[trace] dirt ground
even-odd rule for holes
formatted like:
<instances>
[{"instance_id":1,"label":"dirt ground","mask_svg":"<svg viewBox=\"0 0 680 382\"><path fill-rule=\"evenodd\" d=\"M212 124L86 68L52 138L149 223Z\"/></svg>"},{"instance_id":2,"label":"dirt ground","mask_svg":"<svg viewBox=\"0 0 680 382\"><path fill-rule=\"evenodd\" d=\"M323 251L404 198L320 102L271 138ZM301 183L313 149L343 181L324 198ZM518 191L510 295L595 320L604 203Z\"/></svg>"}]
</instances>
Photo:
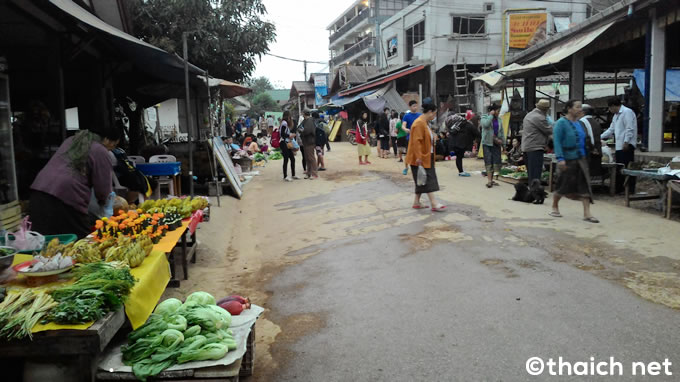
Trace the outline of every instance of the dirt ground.
<instances>
[{"instance_id":1,"label":"dirt ground","mask_svg":"<svg viewBox=\"0 0 680 382\"><path fill-rule=\"evenodd\" d=\"M327 318L322 312L285 315L269 307L272 280L289 266L300 263L328 248L362 240L362 236L428 219L429 214L412 215L412 178L401 174L402 164L392 159L376 159L374 148L370 166L357 166L355 147L345 143L335 143L327 156L327 172L320 172L320 179L282 182L281 161L272 161L263 168L254 168L262 173L246 185L242 200L227 196L221 197L221 206L212 198L211 221L200 226L198 231L199 249L196 264L189 264L189 280L182 282L180 288L167 290L164 297L183 297L199 289L213 294L218 298L235 293L250 297L252 302L266 308L257 325L255 372L252 381L276 380L277 370L294 356L289 346L306 334L324 328ZM497 220L504 225L507 245L551 248L555 261L565 262L583 270L622 284L641 297L676 309L680 308L680 254L675 241L680 230L680 223L664 220L656 210L650 213L621 206L620 199L598 196L592 210L602 224L592 224L582 221L581 204L567 200L561 203L562 219L548 217L550 198L541 207L510 201L513 187L507 183L489 190L484 187L485 181L477 172L470 178L457 177L454 162L437 162L437 170L442 190L436 195L452 207L442 219L446 224L437 223L425 232L400 238L416 252L439 242L458 243L471 238L455 228L457 222L479 219L482 224L490 224ZM513 277L513 267L530 268L537 264L507 264L501 256L485 260L485 265ZM531 230L551 231L557 235L545 242L528 239L525 234ZM466 171L476 172L484 167L478 159L465 159ZM291 293L306 286L303 282L289 287ZM297 159L298 175L302 176L299 153ZM369 201L367 196L380 194Z\"/></svg>"}]
</instances>

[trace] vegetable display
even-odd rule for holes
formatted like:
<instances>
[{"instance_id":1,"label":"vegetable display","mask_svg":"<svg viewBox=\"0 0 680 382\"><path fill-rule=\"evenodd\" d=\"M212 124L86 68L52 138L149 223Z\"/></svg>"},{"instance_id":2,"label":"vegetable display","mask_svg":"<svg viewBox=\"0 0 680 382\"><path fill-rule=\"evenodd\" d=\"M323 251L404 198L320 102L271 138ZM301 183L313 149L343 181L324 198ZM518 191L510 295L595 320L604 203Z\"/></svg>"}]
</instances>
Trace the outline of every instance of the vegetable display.
<instances>
[{"instance_id":1,"label":"vegetable display","mask_svg":"<svg viewBox=\"0 0 680 382\"><path fill-rule=\"evenodd\" d=\"M205 209L208 205L208 199L201 197L186 197L182 198L178 198L154 200L147 200L138 207L145 213L161 213L165 214L170 213L176 213L180 214L182 218L189 218L194 211Z\"/></svg>"},{"instance_id":2,"label":"vegetable display","mask_svg":"<svg viewBox=\"0 0 680 382\"><path fill-rule=\"evenodd\" d=\"M126 365L131 366L136 377L144 381L171 366L192 361L221 359L231 350L236 349L237 345L228 327L231 323L231 315L225 310L215 305L215 297L205 292L195 292L187 297L185 303L173 298L160 302L146 323L128 335L128 344L122 348L123 360Z\"/></svg>"},{"instance_id":3,"label":"vegetable display","mask_svg":"<svg viewBox=\"0 0 680 382\"><path fill-rule=\"evenodd\" d=\"M160 220L166 216L162 213L146 214L139 210L122 211L117 215L107 218L103 218L96 221L95 226L96 231L92 233L93 240L97 242L103 242L123 236L130 237L136 239L139 237L147 236L157 242L160 238L164 236L169 227Z\"/></svg>"},{"instance_id":4,"label":"vegetable display","mask_svg":"<svg viewBox=\"0 0 680 382\"><path fill-rule=\"evenodd\" d=\"M49 293L58 304L49 311L46 321L62 324L77 324L95 321L102 317L109 312L119 309L124 303L136 281L130 273L130 268L125 263L112 263L96 262L98 263L83 264L76 267L74 272L76 280L74 284L55 289Z\"/></svg>"},{"instance_id":5,"label":"vegetable display","mask_svg":"<svg viewBox=\"0 0 680 382\"><path fill-rule=\"evenodd\" d=\"M27 337L32 338L31 330L36 323L45 315L47 311L57 305L51 296L43 292L35 293L28 288L21 293L17 293L9 294L0 305L0 336L8 340L15 339L19 339Z\"/></svg>"},{"instance_id":6,"label":"vegetable display","mask_svg":"<svg viewBox=\"0 0 680 382\"><path fill-rule=\"evenodd\" d=\"M60 252L54 256L49 258L44 257L40 255L34 257L35 263L25 270L27 272L40 272L51 271L71 267L73 264L73 259L69 256L63 256Z\"/></svg>"}]
</instances>

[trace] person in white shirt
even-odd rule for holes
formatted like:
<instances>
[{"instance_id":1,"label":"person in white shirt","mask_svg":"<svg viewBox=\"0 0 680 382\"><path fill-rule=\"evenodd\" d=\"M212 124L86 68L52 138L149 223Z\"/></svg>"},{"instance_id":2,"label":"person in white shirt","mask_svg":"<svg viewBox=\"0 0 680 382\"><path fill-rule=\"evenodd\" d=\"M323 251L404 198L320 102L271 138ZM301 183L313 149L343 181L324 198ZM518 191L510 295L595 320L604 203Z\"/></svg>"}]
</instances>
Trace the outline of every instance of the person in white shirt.
<instances>
[{"instance_id":1,"label":"person in white shirt","mask_svg":"<svg viewBox=\"0 0 680 382\"><path fill-rule=\"evenodd\" d=\"M634 111L622 104L619 98L613 97L608 100L609 111L613 114L612 121L608 129L601 134L601 139L606 140L614 134L616 151L616 162L623 164L626 169L634 159L634 153L637 142L637 119ZM617 176L616 183L617 193L623 192L624 176ZM631 177L628 182L629 192L635 194L635 177Z\"/></svg>"}]
</instances>

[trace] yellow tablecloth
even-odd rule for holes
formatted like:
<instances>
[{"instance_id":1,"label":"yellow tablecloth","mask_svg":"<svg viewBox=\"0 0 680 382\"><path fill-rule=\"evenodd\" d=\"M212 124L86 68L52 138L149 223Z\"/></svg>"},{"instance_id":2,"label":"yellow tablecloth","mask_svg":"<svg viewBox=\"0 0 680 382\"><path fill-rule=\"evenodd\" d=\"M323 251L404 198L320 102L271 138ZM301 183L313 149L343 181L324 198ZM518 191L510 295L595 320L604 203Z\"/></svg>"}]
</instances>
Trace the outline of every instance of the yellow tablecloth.
<instances>
[{"instance_id":1,"label":"yellow tablecloth","mask_svg":"<svg viewBox=\"0 0 680 382\"><path fill-rule=\"evenodd\" d=\"M183 234L188 228L190 220L186 220L182 222L182 226L177 228L173 231L167 233L158 243L154 245L153 249L165 253L171 252L173 248L177 245L178 240L180 240Z\"/></svg>"},{"instance_id":2,"label":"yellow tablecloth","mask_svg":"<svg viewBox=\"0 0 680 382\"><path fill-rule=\"evenodd\" d=\"M151 253L140 266L132 269L131 274L138 280L132 290L125 304L125 312L132 325L133 329L135 329L143 324L152 312L164 291L170 278L170 269L165 253L154 249ZM84 330L90 327L94 322L76 325L63 325L51 323L45 325L39 324L35 325L32 331L34 333L49 330L62 330L67 329ZM61 281L43 285L34 289L51 289L60 285L68 283L73 281ZM31 255L18 255L15 256L14 265L33 259ZM26 288L23 286L16 286L16 288ZM19 278L25 277L19 274Z\"/></svg>"}]
</instances>

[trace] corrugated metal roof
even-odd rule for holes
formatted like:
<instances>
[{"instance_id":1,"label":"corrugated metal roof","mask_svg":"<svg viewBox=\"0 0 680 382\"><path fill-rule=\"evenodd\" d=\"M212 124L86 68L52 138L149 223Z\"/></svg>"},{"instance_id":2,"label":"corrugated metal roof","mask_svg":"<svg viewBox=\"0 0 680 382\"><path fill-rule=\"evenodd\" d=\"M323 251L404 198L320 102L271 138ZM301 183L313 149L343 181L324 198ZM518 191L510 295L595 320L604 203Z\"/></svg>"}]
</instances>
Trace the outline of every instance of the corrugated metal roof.
<instances>
[{"instance_id":1,"label":"corrugated metal roof","mask_svg":"<svg viewBox=\"0 0 680 382\"><path fill-rule=\"evenodd\" d=\"M286 101L289 99L290 91L292 89L274 89L272 90L267 90L266 93L269 94L274 101Z\"/></svg>"},{"instance_id":2,"label":"corrugated metal roof","mask_svg":"<svg viewBox=\"0 0 680 382\"><path fill-rule=\"evenodd\" d=\"M296 91L299 95L299 93L303 93L314 92L314 88L313 84L306 81L293 81L291 92Z\"/></svg>"},{"instance_id":3,"label":"corrugated metal roof","mask_svg":"<svg viewBox=\"0 0 680 382\"><path fill-rule=\"evenodd\" d=\"M585 75L585 81L614 81L615 77L619 81L623 81L632 79L632 72L620 72L616 75L612 72L587 72ZM567 82L569 79L569 72L557 72L555 75L537 77L537 82ZM468 73L474 78L482 75L486 73ZM518 78L517 81L522 82L523 78Z\"/></svg>"}]
</instances>

